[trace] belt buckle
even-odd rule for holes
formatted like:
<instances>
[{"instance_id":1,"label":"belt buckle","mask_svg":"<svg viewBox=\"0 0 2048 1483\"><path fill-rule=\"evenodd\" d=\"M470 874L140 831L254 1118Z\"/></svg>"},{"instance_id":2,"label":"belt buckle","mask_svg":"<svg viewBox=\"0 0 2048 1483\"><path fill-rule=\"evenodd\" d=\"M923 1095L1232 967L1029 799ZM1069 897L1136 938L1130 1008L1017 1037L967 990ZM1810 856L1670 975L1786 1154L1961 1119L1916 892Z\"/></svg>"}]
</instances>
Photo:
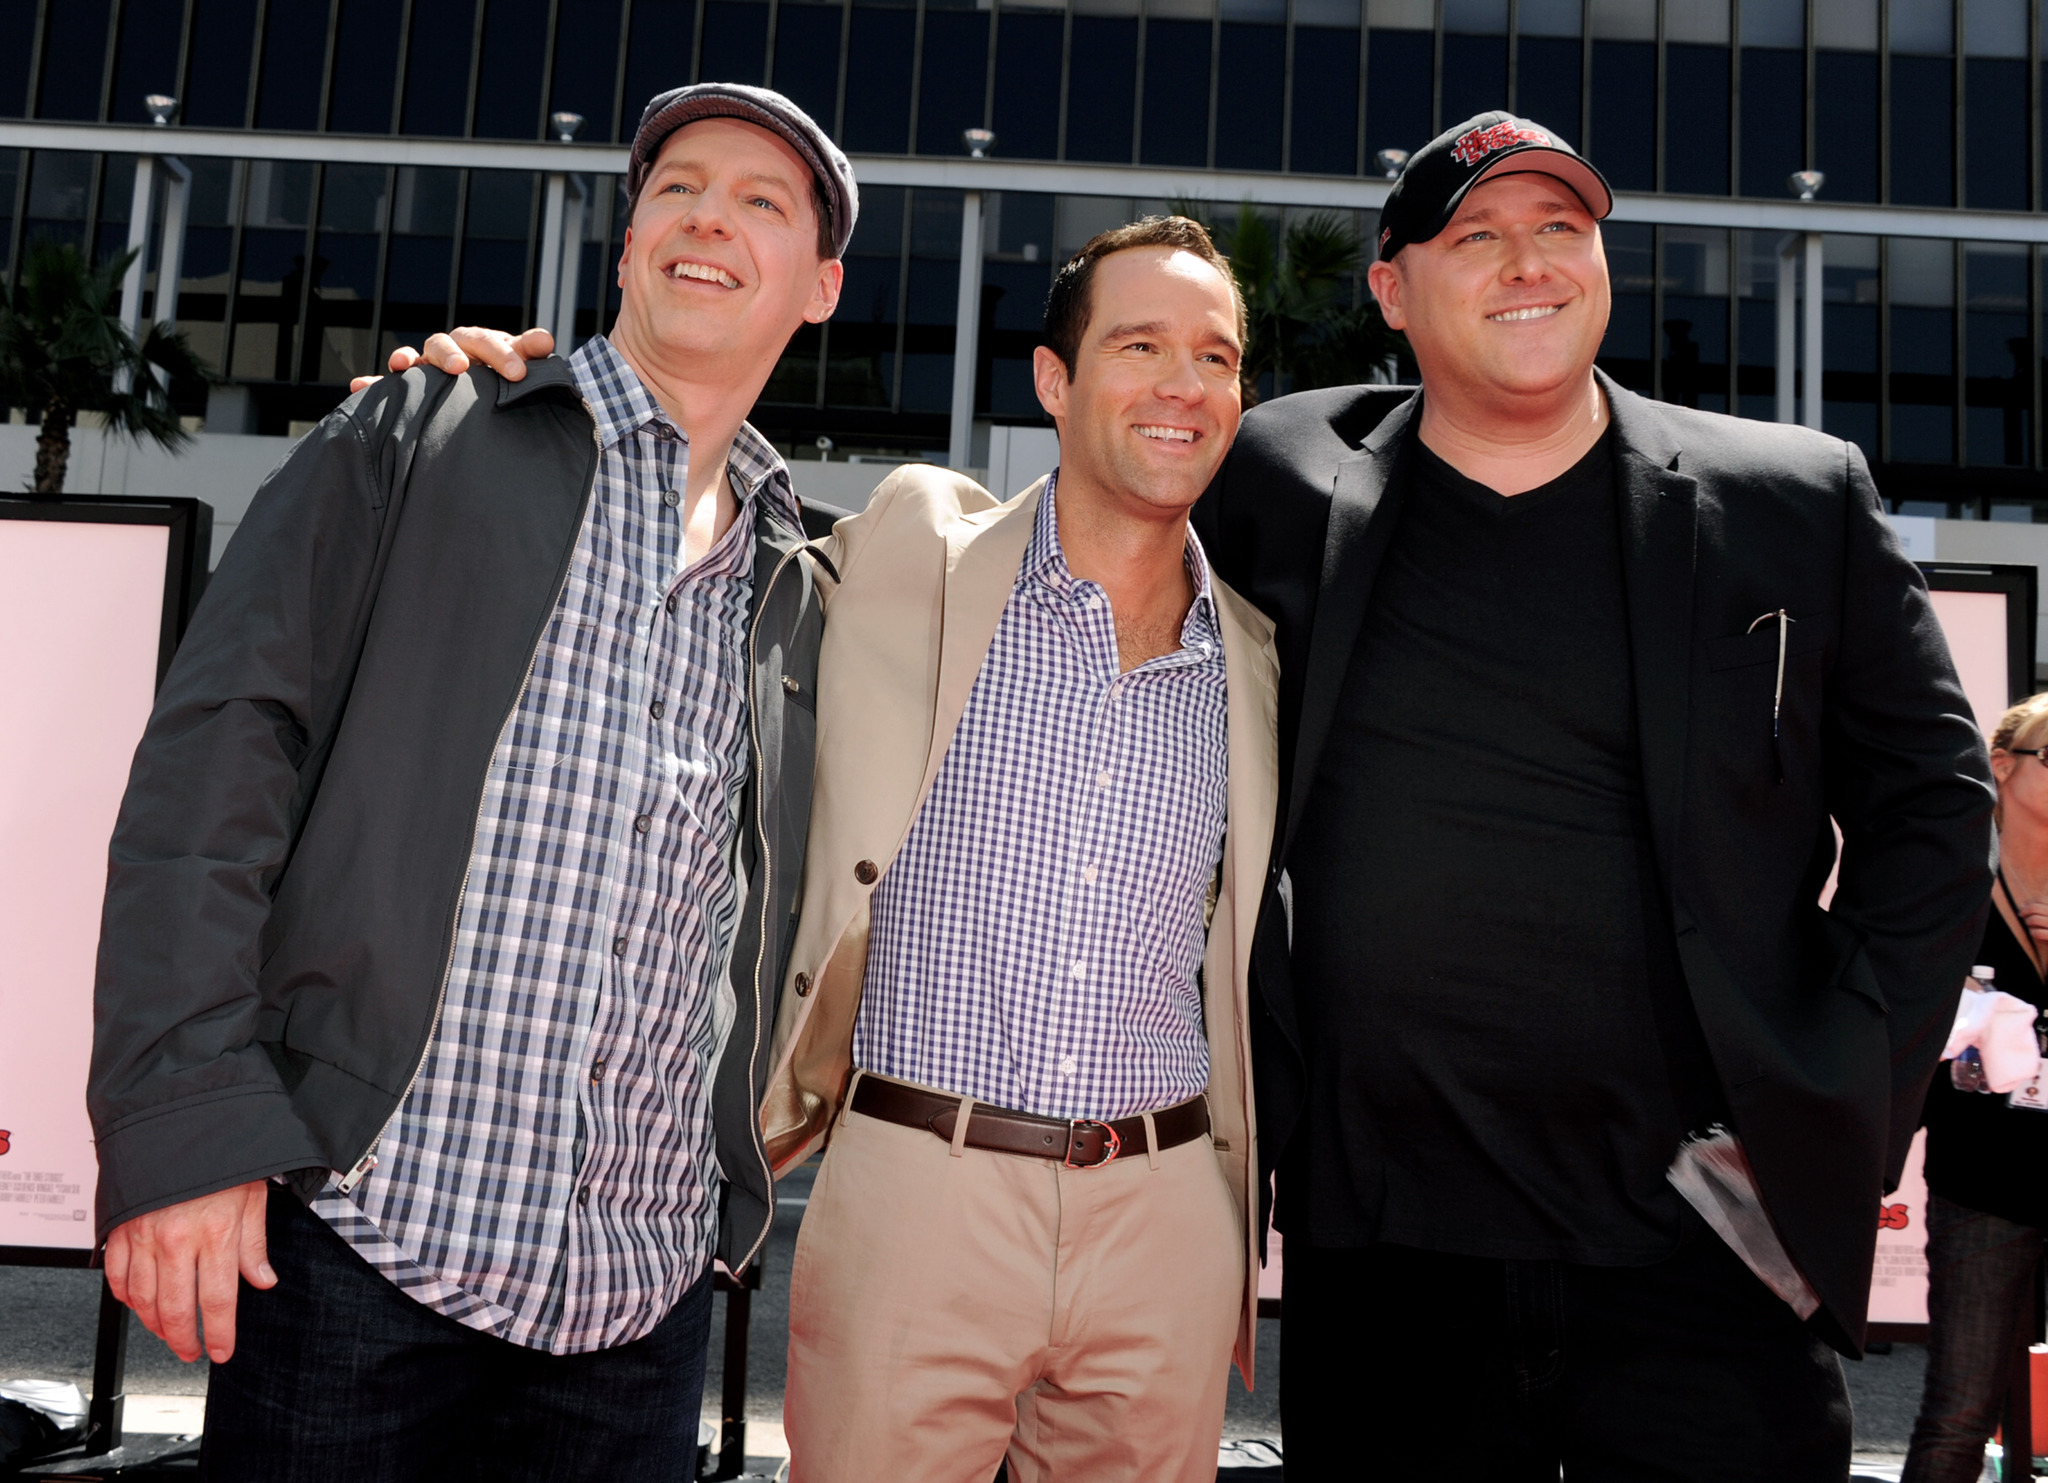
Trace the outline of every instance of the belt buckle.
<instances>
[{"instance_id":1,"label":"belt buckle","mask_svg":"<svg viewBox=\"0 0 2048 1483\"><path fill-rule=\"evenodd\" d=\"M1102 1167L1114 1161L1119 1155L1122 1141L1113 1126L1104 1121L1083 1119L1069 1121L1069 1142L1062 1162L1066 1168L1083 1170ZM1077 1162L1075 1156L1077 1142L1083 1128L1101 1128L1104 1138L1104 1155L1099 1159L1087 1163Z\"/></svg>"}]
</instances>

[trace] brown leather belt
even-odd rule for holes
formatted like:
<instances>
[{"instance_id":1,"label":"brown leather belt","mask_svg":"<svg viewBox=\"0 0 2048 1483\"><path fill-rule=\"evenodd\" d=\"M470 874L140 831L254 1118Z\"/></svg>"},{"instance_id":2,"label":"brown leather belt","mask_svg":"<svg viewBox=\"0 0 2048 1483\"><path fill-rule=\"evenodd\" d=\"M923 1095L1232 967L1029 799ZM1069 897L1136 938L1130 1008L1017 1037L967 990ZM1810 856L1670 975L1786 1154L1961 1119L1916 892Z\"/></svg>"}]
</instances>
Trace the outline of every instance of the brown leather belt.
<instances>
[{"instance_id":1,"label":"brown leather belt","mask_svg":"<svg viewBox=\"0 0 2048 1483\"><path fill-rule=\"evenodd\" d=\"M1140 1115L1110 1121L1053 1119L975 1102L970 1113L964 1144L978 1149L1044 1158L1078 1169L1100 1167L1124 1155L1143 1153L1146 1147L1144 1120ZM851 1099L852 1111L903 1126L924 1128L950 1144L955 1136L961 1099L881 1078L862 1075ZM1157 1149L1166 1150L1208 1135L1210 1124L1205 1097L1198 1097L1151 1113Z\"/></svg>"}]
</instances>

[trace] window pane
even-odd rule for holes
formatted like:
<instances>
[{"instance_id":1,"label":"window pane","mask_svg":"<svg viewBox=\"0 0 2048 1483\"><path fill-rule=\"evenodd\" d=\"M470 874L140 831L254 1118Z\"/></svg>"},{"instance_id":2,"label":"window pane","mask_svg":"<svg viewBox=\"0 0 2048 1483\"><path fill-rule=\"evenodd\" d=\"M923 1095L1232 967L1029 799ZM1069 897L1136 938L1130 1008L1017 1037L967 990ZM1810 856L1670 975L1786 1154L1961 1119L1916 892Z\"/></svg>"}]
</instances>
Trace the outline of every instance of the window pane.
<instances>
[{"instance_id":1,"label":"window pane","mask_svg":"<svg viewBox=\"0 0 2048 1483\"><path fill-rule=\"evenodd\" d=\"M1824 240L1824 431L1857 443L1872 462L1880 457L1878 430L1879 305L1878 238L1829 235Z\"/></svg>"},{"instance_id":2,"label":"window pane","mask_svg":"<svg viewBox=\"0 0 2048 1483\"><path fill-rule=\"evenodd\" d=\"M2024 466L2031 462L2031 389L2027 375L2033 356L2029 333L2028 250L2021 244L1971 244L1965 246L1966 303L1966 433L1968 462L1979 465Z\"/></svg>"},{"instance_id":3,"label":"window pane","mask_svg":"<svg viewBox=\"0 0 2048 1483\"><path fill-rule=\"evenodd\" d=\"M1225 22L1221 26L1217 95L1216 164L1221 169L1278 170L1281 160L1285 50L1285 31L1281 25Z\"/></svg>"},{"instance_id":4,"label":"window pane","mask_svg":"<svg viewBox=\"0 0 2048 1483\"><path fill-rule=\"evenodd\" d=\"M1504 0L1443 0L1443 20L1445 32L1472 35L1505 35L1508 24L1508 7Z\"/></svg>"},{"instance_id":5,"label":"window pane","mask_svg":"<svg viewBox=\"0 0 2048 1483\"><path fill-rule=\"evenodd\" d=\"M1665 38L1667 42L1692 43L1725 46L1729 43L1730 23L1730 9L1728 0L1665 0Z\"/></svg>"},{"instance_id":6,"label":"window pane","mask_svg":"<svg viewBox=\"0 0 2048 1483\"><path fill-rule=\"evenodd\" d=\"M1737 358L1736 414L1759 420L1775 420L1777 275L1779 234L1739 230L1735 236L1735 351Z\"/></svg>"},{"instance_id":7,"label":"window pane","mask_svg":"<svg viewBox=\"0 0 2048 1483\"><path fill-rule=\"evenodd\" d=\"M839 55L844 10L838 5L784 3L777 20L773 80L776 89L792 99L828 131L835 127Z\"/></svg>"},{"instance_id":8,"label":"window pane","mask_svg":"<svg viewBox=\"0 0 2048 1483\"><path fill-rule=\"evenodd\" d=\"M1654 41L1656 35L1657 13L1656 0L1592 0L1592 30L1595 38L1628 41Z\"/></svg>"},{"instance_id":9,"label":"window pane","mask_svg":"<svg viewBox=\"0 0 2048 1483\"><path fill-rule=\"evenodd\" d=\"M194 0L190 56L181 121L195 126L240 128L246 124L252 47L258 0Z\"/></svg>"},{"instance_id":10,"label":"window pane","mask_svg":"<svg viewBox=\"0 0 2048 1483\"><path fill-rule=\"evenodd\" d=\"M1663 397L1668 403L1718 412L1727 412L1727 369L1730 265L1728 232L1714 229L1668 228L1664 232Z\"/></svg>"},{"instance_id":11,"label":"window pane","mask_svg":"<svg viewBox=\"0 0 2048 1483\"><path fill-rule=\"evenodd\" d=\"M184 0L126 0L122 10L113 95L109 116L116 122L143 123L151 121L141 99L150 93L178 94L176 77L184 12Z\"/></svg>"},{"instance_id":12,"label":"window pane","mask_svg":"<svg viewBox=\"0 0 2048 1483\"><path fill-rule=\"evenodd\" d=\"M1675 44L1666 47L1665 188L1678 194L1725 195L1729 190L1729 50L1723 46Z\"/></svg>"},{"instance_id":13,"label":"window pane","mask_svg":"<svg viewBox=\"0 0 2048 1483\"><path fill-rule=\"evenodd\" d=\"M610 138L617 91L617 67L622 0L559 0L548 111L581 113L586 121L577 138L587 141L600 141Z\"/></svg>"},{"instance_id":14,"label":"window pane","mask_svg":"<svg viewBox=\"0 0 2048 1483\"><path fill-rule=\"evenodd\" d=\"M857 4L851 13L847 75L860 83L848 88L845 103L844 148L856 152L900 153L907 151L915 14L912 10Z\"/></svg>"},{"instance_id":15,"label":"window pane","mask_svg":"<svg viewBox=\"0 0 2048 1483\"><path fill-rule=\"evenodd\" d=\"M1582 49L1579 40L1541 36L1525 36L1519 40L1516 112L1575 144L1580 138Z\"/></svg>"},{"instance_id":16,"label":"window pane","mask_svg":"<svg viewBox=\"0 0 2048 1483\"><path fill-rule=\"evenodd\" d=\"M764 0L708 0L704 17L702 79L757 85L763 80L766 57L768 7Z\"/></svg>"},{"instance_id":17,"label":"window pane","mask_svg":"<svg viewBox=\"0 0 2048 1483\"><path fill-rule=\"evenodd\" d=\"M1805 57L1800 51L1749 47L1742 52L1741 111L1742 129L1741 194L1757 197L1777 197L1786 194L1786 176L1805 167L1804 132ZM1833 177L1828 178L1832 197Z\"/></svg>"},{"instance_id":18,"label":"window pane","mask_svg":"<svg viewBox=\"0 0 2048 1483\"><path fill-rule=\"evenodd\" d=\"M316 128L326 59L329 8L327 3L271 4L265 14L262 69L258 87L257 124L259 128L302 131Z\"/></svg>"},{"instance_id":19,"label":"window pane","mask_svg":"<svg viewBox=\"0 0 2048 1483\"><path fill-rule=\"evenodd\" d=\"M1066 157L1072 160L1122 163L1131 161L1136 58L1137 22L1129 18L1076 15L1073 20L1066 145ZM1219 118L1219 157L1220 161L1222 125Z\"/></svg>"},{"instance_id":20,"label":"window pane","mask_svg":"<svg viewBox=\"0 0 2048 1483\"><path fill-rule=\"evenodd\" d=\"M918 129L918 151L925 154L958 155L966 152L962 131L983 125L985 116L989 18L986 12L937 10L927 12L923 47Z\"/></svg>"},{"instance_id":21,"label":"window pane","mask_svg":"<svg viewBox=\"0 0 2048 1483\"><path fill-rule=\"evenodd\" d=\"M1059 14L1034 14L1005 9L998 18L994 124L1000 153L1009 158L1050 159L1057 155L1060 71L1064 20Z\"/></svg>"},{"instance_id":22,"label":"window pane","mask_svg":"<svg viewBox=\"0 0 2048 1483\"><path fill-rule=\"evenodd\" d=\"M239 198L243 168L240 162L199 156L186 161L192 172L177 311L177 326L205 362L215 370L226 370L224 331L232 264L233 224L240 215Z\"/></svg>"},{"instance_id":23,"label":"window pane","mask_svg":"<svg viewBox=\"0 0 2048 1483\"><path fill-rule=\"evenodd\" d=\"M1890 200L1904 204L1947 206L1954 204L1953 126L1955 117L1953 65L1947 57L1895 55L1891 60Z\"/></svg>"},{"instance_id":24,"label":"window pane","mask_svg":"<svg viewBox=\"0 0 2048 1483\"><path fill-rule=\"evenodd\" d=\"M333 131L382 134L390 132L401 15L401 0L342 0L336 32L335 61L328 126Z\"/></svg>"},{"instance_id":25,"label":"window pane","mask_svg":"<svg viewBox=\"0 0 2048 1483\"><path fill-rule=\"evenodd\" d=\"M845 260L845 280L840 303L828 327L827 402L832 405L854 407L889 407L893 398L898 316L898 298L907 193L902 187L879 186L863 191L861 212Z\"/></svg>"},{"instance_id":26,"label":"window pane","mask_svg":"<svg viewBox=\"0 0 2048 1483\"><path fill-rule=\"evenodd\" d=\"M1949 462L1954 456L1955 335L1953 247L1947 242L1906 239L1889 240L1891 459L1904 462Z\"/></svg>"},{"instance_id":27,"label":"window pane","mask_svg":"<svg viewBox=\"0 0 2048 1483\"><path fill-rule=\"evenodd\" d=\"M984 266L985 296L992 302L982 338L986 362L986 411L997 417L1037 419L1042 417L1031 374L1033 349L1042 339L1043 310L1055 264L1051 251L1055 198L1049 195L1005 192L995 196Z\"/></svg>"},{"instance_id":28,"label":"window pane","mask_svg":"<svg viewBox=\"0 0 2048 1483\"><path fill-rule=\"evenodd\" d=\"M1413 152L1433 138L1431 80L1434 44L1432 35L1425 31L1372 29L1368 35L1366 114L1367 118L1366 153L1369 161L1381 150L1395 148Z\"/></svg>"},{"instance_id":29,"label":"window pane","mask_svg":"<svg viewBox=\"0 0 2048 1483\"><path fill-rule=\"evenodd\" d=\"M243 223L231 373L236 379L291 380L300 302L305 285L306 253L305 229L312 203L313 167L307 162L249 161L242 203Z\"/></svg>"},{"instance_id":30,"label":"window pane","mask_svg":"<svg viewBox=\"0 0 2048 1483\"><path fill-rule=\"evenodd\" d=\"M101 117L102 79L108 38L109 0L59 0L46 8L43 67L38 112L44 119L95 120Z\"/></svg>"},{"instance_id":31,"label":"window pane","mask_svg":"<svg viewBox=\"0 0 2048 1483\"><path fill-rule=\"evenodd\" d=\"M1836 50L1875 52L1878 48L1878 0L1830 0L1827 4L1817 6L1815 16L1815 43L1817 47Z\"/></svg>"},{"instance_id":32,"label":"window pane","mask_svg":"<svg viewBox=\"0 0 2048 1483\"><path fill-rule=\"evenodd\" d=\"M1522 0L1517 13L1517 24L1521 36L1579 39L1582 33L1582 7L1578 0Z\"/></svg>"},{"instance_id":33,"label":"window pane","mask_svg":"<svg viewBox=\"0 0 2048 1483\"><path fill-rule=\"evenodd\" d=\"M1965 10L1965 50L1968 55L2024 60L2027 54L2028 0L1968 0Z\"/></svg>"},{"instance_id":34,"label":"window pane","mask_svg":"<svg viewBox=\"0 0 2048 1483\"><path fill-rule=\"evenodd\" d=\"M1879 64L1875 54L1821 51L1816 53L1815 166L1826 174L1825 198L1829 200L1873 202L1878 199L1878 155L1870 143L1879 136L1878 102Z\"/></svg>"},{"instance_id":35,"label":"window pane","mask_svg":"<svg viewBox=\"0 0 2048 1483\"><path fill-rule=\"evenodd\" d=\"M383 342L377 350L380 358L398 344L422 345L426 337L453 324L449 307L453 253L452 241L461 176L457 170L402 167L395 172L391 213L392 228L384 291Z\"/></svg>"},{"instance_id":36,"label":"window pane","mask_svg":"<svg viewBox=\"0 0 2048 1483\"><path fill-rule=\"evenodd\" d=\"M26 115L30 64L38 0L0 0L0 117L18 118Z\"/></svg>"},{"instance_id":37,"label":"window pane","mask_svg":"<svg viewBox=\"0 0 2048 1483\"><path fill-rule=\"evenodd\" d=\"M912 192L911 259L907 290L900 409L906 412L944 412L950 408L957 307L960 229L962 202L958 192L920 190Z\"/></svg>"},{"instance_id":38,"label":"window pane","mask_svg":"<svg viewBox=\"0 0 2048 1483\"><path fill-rule=\"evenodd\" d=\"M1781 48L1802 48L1805 40L1805 0L1744 0L1740 12L1741 42L1746 47Z\"/></svg>"},{"instance_id":39,"label":"window pane","mask_svg":"<svg viewBox=\"0 0 2048 1483\"><path fill-rule=\"evenodd\" d=\"M475 134L480 137L532 139L539 136L542 127L541 84L545 64L547 0L491 0L486 9L479 68Z\"/></svg>"},{"instance_id":40,"label":"window pane","mask_svg":"<svg viewBox=\"0 0 2048 1483\"><path fill-rule=\"evenodd\" d=\"M2029 133L2025 61L1973 56L1965 60L1966 204L1972 208L2022 210L2027 208L2027 162L2023 150L2015 146Z\"/></svg>"},{"instance_id":41,"label":"window pane","mask_svg":"<svg viewBox=\"0 0 2048 1483\"><path fill-rule=\"evenodd\" d=\"M1597 364L1623 386L1647 394L1652 387L1651 364L1655 343L1653 328L1654 251L1653 228L1645 224L1605 222L1602 232L1613 290L1613 308Z\"/></svg>"},{"instance_id":42,"label":"window pane","mask_svg":"<svg viewBox=\"0 0 2048 1483\"><path fill-rule=\"evenodd\" d=\"M460 137L466 133L475 0L435 0L429 4L415 4L412 14L403 114L404 133Z\"/></svg>"},{"instance_id":43,"label":"window pane","mask_svg":"<svg viewBox=\"0 0 2048 1483\"><path fill-rule=\"evenodd\" d=\"M0 150L0 275L8 272L11 266L10 257L14 209L23 157L20 150Z\"/></svg>"},{"instance_id":44,"label":"window pane","mask_svg":"<svg viewBox=\"0 0 2048 1483\"><path fill-rule=\"evenodd\" d=\"M457 307L458 321L516 332L530 322L527 300L529 239L534 225L535 177L529 172L472 170L470 176Z\"/></svg>"},{"instance_id":45,"label":"window pane","mask_svg":"<svg viewBox=\"0 0 2048 1483\"><path fill-rule=\"evenodd\" d=\"M1443 39L1444 48L1441 127L1449 128L1480 113L1507 107L1507 43L1503 37L1446 34Z\"/></svg>"},{"instance_id":46,"label":"window pane","mask_svg":"<svg viewBox=\"0 0 2048 1483\"><path fill-rule=\"evenodd\" d=\"M86 250L85 225L91 201L95 156L89 153L41 150L33 153L26 207L25 240L50 240L68 243Z\"/></svg>"},{"instance_id":47,"label":"window pane","mask_svg":"<svg viewBox=\"0 0 2048 1483\"><path fill-rule=\"evenodd\" d=\"M622 101L618 137L622 142L630 139L647 104L662 92L690 81L696 0L633 0L624 97Z\"/></svg>"},{"instance_id":48,"label":"window pane","mask_svg":"<svg viewBox=\"0 0 2048 1483\"><path fill-rule=\"evenodd\" d=\"M1615 189L1645 191L1655 188L1655 46L1647 42L1595 40L1593 50L1591 148L1589 155Z\"/></svg>"},{"instance_id":49,"label":"window pane","mask_svg":"<svg viewBox=\"0 0 2048 1483\"><path fill-rule=\"evenodd\" d=\"M1357 157L1359 58L1360 33L1357 28L1303 26L1298 19L1295 34L1293 110L1290 168L1298 172L1355 175L1360 169Z\"/></svg>"},{"instance_id":50,"label":"window pane","mask_svg":"<svg viewBox=\"0 0 2048 1483\"><path fill-rule=\"evenodd\" d=\"M1152 19L1146 21L1146 71L1141 159L1144 163L1173 166L1201 166L1207 163L1207 127L1212 27L1207 21Z\"/></svg>"},{"instance_id":51,"label":"window pane","mask_svg":"<svg viewBox=\"0 0 2048 1483\"><path fill-rule=\"evenodd\" d=\"M1891 0L1889 14L1889 45L1893 52L1945 56L1953 53L1953 17L1952 0Z\"/></svg>"},{"instance_id":52,"label":"window pane","mask_svg":"<svg viewBox=\"0 0 2048 1483\"><path fill-rule=\"evenodd\" d=\"M372 329L379 237L386 219L388 170L380 166L329 165L325 171L315 258L303 378L344 385L352 376L376 370Z\"/></svg>"}]
</instances>

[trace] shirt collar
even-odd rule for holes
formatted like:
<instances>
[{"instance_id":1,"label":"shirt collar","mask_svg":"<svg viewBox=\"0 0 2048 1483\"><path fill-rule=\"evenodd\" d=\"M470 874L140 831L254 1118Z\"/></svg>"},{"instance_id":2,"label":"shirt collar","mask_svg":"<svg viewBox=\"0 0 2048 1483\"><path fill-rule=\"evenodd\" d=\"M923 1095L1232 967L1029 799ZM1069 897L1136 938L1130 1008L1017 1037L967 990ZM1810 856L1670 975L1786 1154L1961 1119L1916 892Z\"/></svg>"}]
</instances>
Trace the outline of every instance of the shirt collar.
<instances>
[{"instance_id":1,"label":"shirt collar","mask_svg":"<svg viewBox=\"0 0 2048 1483\"><path fill-rule=\"evenodd\" d=\"M645 431L658 438L687 441L627 361L603 334L586 341L570 359L570 369L596 420L600 448L612 452L626 436ZM773 446L749 423L740 424L727 464L737 503L744 505L757 496L793 530L802 531L800 510L785 463Z\"/></svg>"},{"instance_id":2,"label":"shirt collar","mask_svg":"<svg viewBox=\"0 0 2048 1483\"><path fill-rule=\"evenodd\" d=\"M1019 582L1037 585L1065 597L1079 584L1066 563L1059 538L1055 506L1057 469L1048 477L1035 517L1033 531L1020 567ZM1195 595L1183 627L1183 643L1220 632L1209 568L1199 537L1190 523L1186 533L1185 561Z\"/></svg>"}]
</instances>

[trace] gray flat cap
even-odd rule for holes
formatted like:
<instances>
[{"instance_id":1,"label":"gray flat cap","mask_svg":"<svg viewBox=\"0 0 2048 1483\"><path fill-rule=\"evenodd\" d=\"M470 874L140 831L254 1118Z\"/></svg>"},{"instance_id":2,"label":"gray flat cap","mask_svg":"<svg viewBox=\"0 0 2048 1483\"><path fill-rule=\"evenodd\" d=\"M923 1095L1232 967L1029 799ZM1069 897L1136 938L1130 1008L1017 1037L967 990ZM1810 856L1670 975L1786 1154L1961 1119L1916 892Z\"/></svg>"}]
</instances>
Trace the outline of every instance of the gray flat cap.
<instances>
[{"instance_id":1,"label":"gray flat cap","mask_svg":"<svg viewBox=\"0 0 2048 1483\"><path fill-rule=\"evenodd\" d=\"M848 159L814 120L786 96L765 88L733 83L705 82L665 91L647 104L634 137L626 183L630 214L649 169L669 136L686 124L705 118L731 117L771 130L791 145L810 168L829 209L829 225L836 256L844 256L858 213L858 190Z\"/></svg>"}]
</instances>

